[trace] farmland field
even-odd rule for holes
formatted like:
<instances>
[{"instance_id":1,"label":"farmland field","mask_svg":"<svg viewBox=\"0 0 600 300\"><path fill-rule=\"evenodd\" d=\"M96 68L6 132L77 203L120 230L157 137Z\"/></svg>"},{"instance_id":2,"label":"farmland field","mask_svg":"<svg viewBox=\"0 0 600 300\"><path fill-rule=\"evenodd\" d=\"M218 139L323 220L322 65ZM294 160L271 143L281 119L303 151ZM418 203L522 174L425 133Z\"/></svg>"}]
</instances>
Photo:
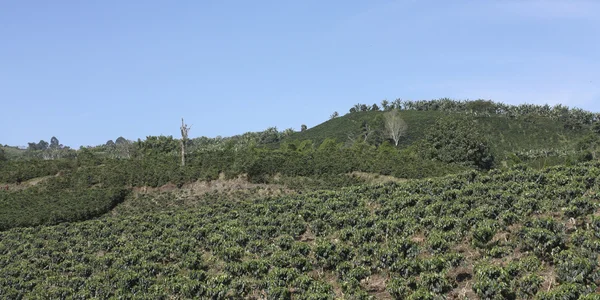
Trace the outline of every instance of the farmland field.
<instances>
[{"instance_id":1,"label":"farmland field","mask_svg":"<svg viewBox=\"0 0 600 300\"><path fill-rule=\"evenodd\" d=\"M143 207L151 201L137 201L115 216L108 215L89 221L28 228L14 228L0 233L0 297L8 299L31 298L133 298L164 299L172 298L367 299L371 297L386 299L459 299L463 298L500 299L578 299L596 299L600 277L597 254L600 249L599 162L568 167L562 166L540 170L520 169L479 173L474 171L440 178L360 186L246 200L215 196L195 199L197 205L177 208L174 191L165 191L153 196L157 203Z\"/></svg>"}]
</instances>

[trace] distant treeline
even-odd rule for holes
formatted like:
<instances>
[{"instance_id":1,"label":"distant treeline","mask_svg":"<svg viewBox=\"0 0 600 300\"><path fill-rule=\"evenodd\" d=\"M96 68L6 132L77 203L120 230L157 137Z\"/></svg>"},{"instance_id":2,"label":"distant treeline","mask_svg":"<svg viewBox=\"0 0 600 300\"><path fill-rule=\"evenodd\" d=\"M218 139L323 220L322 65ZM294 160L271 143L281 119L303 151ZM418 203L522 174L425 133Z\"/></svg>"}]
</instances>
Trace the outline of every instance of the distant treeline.
<instances>
[{"instance_id":1,"label":"distant treeline","mask_svg":"<svg viewBox=\"0 0 600 300\"><path fill-rule=\"evenodd\" d=\"M349 111L351 113L366 111L390 110L394 109L424 111L440 111L458 113L470 113L478 115L502 115L514 118L518 117L537 116L541 116L563 121L569 126L573 126L590 125L600 121L600 113L595 113L577 108L572 108L559 104L552 106L547 104L543 105L528 104L512 105L496 102L489 100L454 100L446 98L432 100L420 100L414 101L398 99L391 101L383 100L380 105L355 104Z\"/></svg>"}]
</instances>

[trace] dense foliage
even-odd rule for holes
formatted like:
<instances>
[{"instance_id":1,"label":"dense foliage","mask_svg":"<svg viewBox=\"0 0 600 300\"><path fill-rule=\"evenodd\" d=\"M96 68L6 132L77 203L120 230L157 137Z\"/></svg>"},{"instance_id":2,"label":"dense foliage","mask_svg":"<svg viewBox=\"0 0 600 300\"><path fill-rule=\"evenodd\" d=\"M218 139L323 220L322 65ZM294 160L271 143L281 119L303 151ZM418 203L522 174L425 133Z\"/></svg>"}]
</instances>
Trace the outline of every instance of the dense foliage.
<instances>
[{"instance_id":1,"label":"dense foliage","mask_svg":"<svg viewBox=\"0 0 600 300\"><path fill-rule=\"evenodd\" d=\"M399 184L351 187L338 190L245 200L198 199L198 208L178 208L151 200L135 202L140 206L129 213L76 223L66 223L54 226L11 229L0 234L0 298L76 298L143 297L155 299L178 298L362 299L370 297L405 299L437 299L443 297L478 297L484 299L576 299L583 295L592 300L600 282L598 256L600 249L600 208L599 189L600 163L589 163L570 167L560 166L537 171L523 167L505 171L493 170L486 174L473 171L437 179L414 180Z\"/></svg>"},{"instance_id":2,"label":"dense foliage","mask_svg":"<svg viewBox=\"0 0 600 300\"><path fill-rule=\"evenodd\" d=\"M86 220L103 215L109 211L119 203L123 201L126 195L125 190L117 189L89 189L73 190L63 189L51 191L38 188L9 192L0 192L0 230L4 230L9 228L25 226L56 224L63 222L69 222Z\"/></svg>"},{"instance_id":3,"label":"dense foliage","mask_svg":"<svg viewBox=\"0 0 600 300\"><path fill-rule=\"evenodd\" d=\"M0 198L0 298L15 299L93 298L334 299L394 298L399 299L598 299L600 280L599 256L600 250L600 164L596 161L600 143L598 115L561 106L509 106L488 101L453 101L442 99L430 101L385 101L378 105L357 104L345 117L334 112L330 120L312 129L278 131L274 128L227 138L200 138L188 140L185 168L180 165L179 140L169 136L152 136L133 142L122 137L97 147L82 147L77 152L61 145L55 136L49 142L30 143L27 151L12 147L0 147ZM383 112L396 108L409 129L394 147L385 131ZM366 185L362 179L392 174L393 183ZM228 180L248 185L247 190L222 187Z\"/></svg>"},{"instance_id":4,"label":"dense foliage","mask_svg":"<svg viewBox=\"0 0 600 300\"><path fill-rule=\"evenodd\" d=\"M543 105L528 104L512 105L485 100L465 101L442 98L441 99L412 101L408 100L397 99L391 102L384 100L386 104L381 106L386 110L397 109L402 110L425 111L437 111L453 113L465 113L469 114L489 116L493 115L504 116L511 118L517 118L546 117L555 120L565 122L565 127L576 128L600 122L600 114L587 111L577 108L570 108L561 104L551 106L547 104ZM350 109L350 113L369 111L378 111L381 109L375 103L371 106L363 104L356 104Z\"/></svg>"},{"instance_id":5,"label":"dense foliage","mask_svg":"<svg viewBox=\"0 0 600 300\"><path fill-rule=\"evenodd\" d=\"M275 175L317 177L339 175L356 171L373 172L405 178L420 178L444 175L454 172L464 170L465 166L435 162L421 157L410 151L400 151L387 144L377 147L363 143L357 143L352 147L344 147L332 140L326 140L316 148L310 141L285 143L278 149L250 147L240 150L231 149L198 151L188 155L185 169L180 167L180 158L172 151L155 150L165 148L161 145L146 148L132 159L113 159L100 156L84 149L80 151L77 160L49 160L11 161L1 164L0 182L11 183L19 183L29 179L62 173L66 176L74 176L82 180L87 180L94 184L101 183L107 186L129 187L136 186L159 186L169 183L181 184L192 181L217 179L221 173L230 178L245 174L254 182L270 182Z\"/></svg>"},{"instance_id":6,"label":"dense foliage","mask_svg":"<svg viewBox=\"0 0 600 300\"><path fill-rule=\"evenodd\" d=\"M20 183L32 179L51 175L55 175L62 171L72 170L72 169L77 167L77 161L65 159L52 160L29 159L31 160L15 160L0 162L0 183Z\"/></svg>"},{"instance_id":7,"label":"dense foliage","mask_svg":"<svg viewBox=\"0 0 600 300\"><path fill-rule=\"evenodd\" d=\"M472 134L484 136L488 143L490 153L494 156L497 163L510 162L512 156L518 153L523 161L527 162L541 158L561 158L562 163L577 151L577 144L592 132L588 125L578 128L568 127L566 121L535 115L510 118L497 114L486 115L466 114L457 112L404 110L399 113L408 126L407 134L399 140L399 148L405 150L422 142L430 131L435 131L440 120L451 120L459 122L465 119L469 122L473 122L478 125L467 129L467 132L458 134L468 135ZM298 132L283 141L309 139L318 144L329 138L334 138L339 142L343 142L348 146L352 146L352 140L364 138L365 126L368 125L372 132L367 139L367 144L376 145L385 141L384 128L378 118L382 118L385 112L375 111L368 111L348 114L344 116L335 118L318 125L304 132Z\"/></svg>"},{"instance_id":8,"label":"dense foliage","mask_svg":"<svg viewBox=\"0 0 600 300\"><path fill-rule=\"evenodd\" d=\"M465 119L448 118L441 119L428 131L420 148L426 157L442 161L448 163L463 163L476 166L481 169L489 169L493 166L494 160L490 150L489 141L476 128L480 125L473 120Z\"/></svg>"}]
</instances>

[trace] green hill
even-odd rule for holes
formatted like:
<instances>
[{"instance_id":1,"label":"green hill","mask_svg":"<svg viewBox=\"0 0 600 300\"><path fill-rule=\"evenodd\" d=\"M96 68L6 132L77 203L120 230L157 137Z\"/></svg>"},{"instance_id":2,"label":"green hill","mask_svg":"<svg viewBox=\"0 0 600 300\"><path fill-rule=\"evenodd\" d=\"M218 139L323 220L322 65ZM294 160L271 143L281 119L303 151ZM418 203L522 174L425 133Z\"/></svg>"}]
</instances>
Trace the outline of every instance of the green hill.
<instances>
[{"instance_id":1,"label":"green hill","mask_svg":"<svg viewBox=\"0 0 600 300\"><path fill-rule=\"evenodd\" d=\"M474 119L478 127L473 129L484 135L489 141L493 153L500 158L507 158L509 154L532 151L544 151L556 153L567 153L576 149L576 143L590 133L590 126L583 126L576 128L569 128L568 122L541 116L534 116L515 118L510 118L498 115L482 116L471 116L466 117ZM290 136L288 140L311 140L318 144L328 138L333 138L340 142L348 142L350 138L359 136L363 129L364 123L369 124L379 130L383 130L384 111L368 111L351 113L331 119L303 132L297 132ZM408 127L407 135L401 139L399 146L404 147L410 146L423 139L431 128L436 125L436 121L441 118L463 118L466 114L437 111L422 111L409 110L400 112Z\"/></svg>"},{"instance_id":2,"label":"green hill","mask_svg":"<svg viewBox=\"0 0 600 300\"><path fill-rule=\"evenodd\" d=\"M484 101L460 102L442 99L429 101L381 103L385 113L376 106L355 105L346 116L337 117L302 132L267 130L226 138L191 139L183 167L179 153L180 141L170 136L151 136L136 142L126 141L78 150L41 148L24 151L7 147L0 162L0 299L86 299L90 298L213 299L597 299L600 283L600 161L600 115L560 106L506 105ZM409 128L397 147L388 141L384 131L385 115L395 108Z\"/></svg>"}]
</instances>

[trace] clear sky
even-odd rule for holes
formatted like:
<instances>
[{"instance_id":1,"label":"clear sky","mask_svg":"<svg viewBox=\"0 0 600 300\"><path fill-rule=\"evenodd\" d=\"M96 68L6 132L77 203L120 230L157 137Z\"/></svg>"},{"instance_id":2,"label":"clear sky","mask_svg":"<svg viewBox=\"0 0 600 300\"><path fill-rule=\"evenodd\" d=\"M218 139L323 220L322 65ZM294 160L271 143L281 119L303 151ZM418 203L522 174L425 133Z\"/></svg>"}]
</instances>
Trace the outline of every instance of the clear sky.
<instances>
[{"instance_id":1,"label":"clear sky","mask_svg":"<svg viewBox=\"0 0 600 300\"><path fill-rule=\"evenodd\" d=\"M372 103L399 98L413 100L446 97L461 99L483 98L506 103L558 103L600 112L600 0L352 0L338 1L308 0L239 1L225 0L164 1L140 0L64 1L0 0L0 144L21 145L55 136L64 144L73 147L102 144L121 136L134 140L149 135L179 135L180 117L193 126L189 136L228 136L270 127L299 129L302 123L310 127L325 121L334 110L344 115L354 103Z\"/></svg>"}]
</instances>

